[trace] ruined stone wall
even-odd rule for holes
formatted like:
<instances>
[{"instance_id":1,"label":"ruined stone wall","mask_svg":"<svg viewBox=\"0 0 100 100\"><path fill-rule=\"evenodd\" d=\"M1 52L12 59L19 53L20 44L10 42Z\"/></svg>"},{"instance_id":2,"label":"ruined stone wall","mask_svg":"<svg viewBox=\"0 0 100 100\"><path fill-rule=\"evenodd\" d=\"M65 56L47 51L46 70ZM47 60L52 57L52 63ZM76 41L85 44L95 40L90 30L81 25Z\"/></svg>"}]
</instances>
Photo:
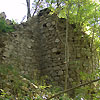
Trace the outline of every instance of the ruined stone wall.
<instances>
[{"instance_id":1,"label":"ruined stone wall","mask_svg":"<svg viewBox=\"0 0 100 100\"><path fill-rule=\"evenodd\" d=\"M58 84L64 85L65 77L65 65L64 61L65 57L65 47L64 49L65 44L65 40L66 26L65 19L60 19L55 15L49 15L49 11L47 10L43 10L36 16L31 18L28 22L20 24L20 28L17 29L17 31L10 33L5 33L7 34L1 36L2 38L0 40L2 44L0 44L0 53L2 61L2 63L6 64L10 64L14 67L17 67L23 75L28 75L32 78L34 78L34 72L36 69L40 71L39 75L42 76L47 74L50 80L47 80L51 83L55 81ZM91 50L89 40L87 36L82 32L75 32L75 25L69 25L69 38L68 36L69 42L69 47L70 59L68 71L68 80L69 88L76 84L80 82L80 72L83 71L88 72L88 70L91 66Z\"/></svg>"},{"instance_id":2,"label":"ruined stone wall","mask_svg":"<svg viewBox=\"0 0 100 100\"><path fill-rule=\"evenodd\" d=\"M37 25L38 23L37 18L34 18L31 23L31 26L30 23L24 23L19 25L19 27L17 27L17 31L10 33L6 33L3 35L1 35L2 39L3 37L7 38L3 40L2 44L4 44L3 48L2 46L1 48L3 52L2 54L1 52L2 56L2 63L7 64L9 64L13 66L14 67L18 68L20 70L21 74L25 75L29 75L32 79L33 77L33 75L32 75L34 71L35 68L36 70L39 66L39 57L40 53L39 55L38 44L39 46L38 41L38 36L37 38L38 34L37 32L38 28ZM34 24L32 24L33 23L36 23Z\"/></svg>"},{"instance_id":3,"label":"ruined stone wall","mask_svg":"<svg viewBox=\"0 0 100 100\"><path fill-rule=\"evenodd\" d=\"M42 15L44 16L39 16L40 26L41 44L42 55L41 56L41 67L40 65L41 74L48 75L53 80L59 84L60 84L64 85L65 81L65 47L65 43L66 25L66 20L64 19L59 19L54 15ZM69 25L69 33L68 31L69 37L68 36L69 42L69 52L70 58L68 72L68 84L69 84L68 88L70 88L73 86L73 82L75 84L80 83L80 73L81 71L88 72L89 67L91 70L91 52L89 39L87 35L85 33L81 32L75 32L75 25L73 24L71 25Z\"/></svg>"}]
</instances>

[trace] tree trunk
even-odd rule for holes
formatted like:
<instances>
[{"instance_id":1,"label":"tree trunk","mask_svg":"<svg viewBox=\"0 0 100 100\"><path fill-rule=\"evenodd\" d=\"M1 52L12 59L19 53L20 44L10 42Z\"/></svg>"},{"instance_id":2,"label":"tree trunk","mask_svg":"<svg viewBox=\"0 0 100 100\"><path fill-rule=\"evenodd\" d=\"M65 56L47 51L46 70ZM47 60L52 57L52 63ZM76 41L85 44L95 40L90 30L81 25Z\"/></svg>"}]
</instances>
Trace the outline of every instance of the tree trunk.
<instances>
[{"instance_id":1,"label":"tree trunk","mask_svg":"<svg viewBox=\"0 0 100 100\"><path fill-rule=\"evenodd\" d=\"M67 90L68 84L68 74L69 60L69 49L68 36L68 27L69 23L68 25L69 17L69 7L68 9L68 13L65 15L67 16L66 23L66 33L65 46L65 90Z\"/></svg>"},{"instance_id":2,"label":"tree trunk","mask_svg":"<svg viewBox=\"0 0 100 100\"><path fill-rule=\"evenodd\" d=\"M31 18L30 9L30 0L26 0L27 6L27 20L30 16Z\"/></svg>"}]
</instances>

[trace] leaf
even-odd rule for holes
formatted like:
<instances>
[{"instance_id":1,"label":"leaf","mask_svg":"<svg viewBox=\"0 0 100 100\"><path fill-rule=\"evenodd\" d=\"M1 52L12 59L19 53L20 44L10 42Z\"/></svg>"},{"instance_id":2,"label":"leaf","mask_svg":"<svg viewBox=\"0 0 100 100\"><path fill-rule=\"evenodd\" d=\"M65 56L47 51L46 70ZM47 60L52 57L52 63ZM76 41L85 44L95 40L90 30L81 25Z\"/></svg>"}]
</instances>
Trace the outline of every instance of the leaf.
<instances>
[{"instance_id":1,"label":"leaf","mask_svg":"<svg viewBox=\"0 0 100 100\"><path fill-rule=\"evenodd\" d=\"M55 13L53 12L48 13L51 15L52 15Z\"/></svg>"},{"instance_id":2,"label":"leaf","mask_svg":"<svg viewBox=\"0 0 100 100\"><path fill-rule=\"evenodd\" d=\"M51 2L49 1L51 0L46 0L47 3Z\"/></svg>"},{"instance_id":3,"label":"leaf","mask_svg":"<svg viewBox=\"0 0 100 100\"><path fill-rule=\"evenodd\" d=\"M95 82L93 83L95 87L96 86L98 85L98 82Z\"/></svg>"},{"instance_id":4,"label":"leaf","mask_svg":"<svg viewBox=\"0 0 100 100\"><path fill-rule=\"evenodd\" d=\"M58 15L59 18L63 18L67 19L66 12L63 10L62 9Z\"/></svg>"}]
</instances>

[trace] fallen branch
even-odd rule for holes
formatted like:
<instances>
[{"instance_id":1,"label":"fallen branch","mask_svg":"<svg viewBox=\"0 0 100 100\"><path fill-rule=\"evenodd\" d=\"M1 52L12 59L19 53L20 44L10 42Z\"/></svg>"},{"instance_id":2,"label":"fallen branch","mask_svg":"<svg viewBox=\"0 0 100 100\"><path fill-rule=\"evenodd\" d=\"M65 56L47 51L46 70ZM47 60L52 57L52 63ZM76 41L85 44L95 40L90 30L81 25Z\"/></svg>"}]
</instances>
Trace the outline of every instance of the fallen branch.
<instances>
[{"instance_id":1,"label":"fallen branch","mask_svg":"<svg viewBox=\"0 0 100 100\"><path fill-rule=\"evenodd\" d=\"M66 90L58 93L53 96L52 96L46 100L49 100L58 96L65 93L75 89L89 84L96 82L100 80L100 78L95 80L82 84L78 85L72 88Z\"/></svg>"}]
</instances>

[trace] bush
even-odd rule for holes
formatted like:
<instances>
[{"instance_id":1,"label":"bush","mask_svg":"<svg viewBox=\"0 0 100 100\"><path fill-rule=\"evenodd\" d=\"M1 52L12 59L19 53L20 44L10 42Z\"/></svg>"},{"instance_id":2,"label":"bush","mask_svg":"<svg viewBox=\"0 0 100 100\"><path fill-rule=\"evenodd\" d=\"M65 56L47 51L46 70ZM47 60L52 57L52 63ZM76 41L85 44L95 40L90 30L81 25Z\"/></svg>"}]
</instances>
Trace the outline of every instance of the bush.
<instances>
[{"instance_id":1,"label":"bush","mask_svg":"<svg viewBox=\"0 0 100 100\"><path fill-rule=\"evenodd\" d=\"M13 25L8 25L5 20L6 19L1 18L0 21L0 32L7 33L5 32L10 32L14 31Z\"/></svg>"}]
</instances>

